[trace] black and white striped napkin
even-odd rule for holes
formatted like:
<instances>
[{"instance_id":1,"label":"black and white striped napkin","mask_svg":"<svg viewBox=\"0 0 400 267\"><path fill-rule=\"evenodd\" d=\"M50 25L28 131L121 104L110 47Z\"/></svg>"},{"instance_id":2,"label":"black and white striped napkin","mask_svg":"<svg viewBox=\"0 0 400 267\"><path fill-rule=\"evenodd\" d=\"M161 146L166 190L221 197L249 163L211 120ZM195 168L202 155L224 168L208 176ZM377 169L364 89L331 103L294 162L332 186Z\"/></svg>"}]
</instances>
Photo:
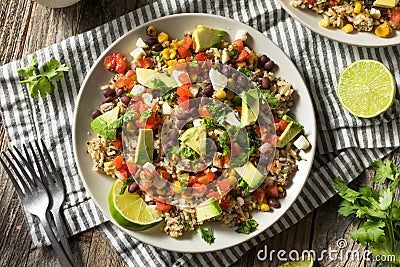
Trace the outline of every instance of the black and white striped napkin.
<instances>
[{"instance_id":1,"label":"black and white striped napkin","mask_svg":"<svg viewBox=\"0 0 400 267\"><path fill-rule=\"evenodd\" d=\"M348 114L339 104L334 91L340 72L349 64L355 60L365 58L376 59L384 63L395 74L396 84L400 83L398 59L400 54L400 46L372 49L349 46L332 41L313 33L292 19L281 7L278 0L263 1L259 0L217 1L205 0L199 1L163 0L133 12L95 29L36 52L40 64L53 57L72 67L62 81L58 82L52 95L44 99L32 99L18 82L17 69L28 64L34 55L0 67L0 105L10 146L22 144L42 137L50 148L63 176L70 178L66 181L67 199L63 208L68 230L71 235L78 233L99 225L128 266L176 266L195 265L224 266L235 262L247 251L267 238L276 234L296 223L335 194L332 184L333 179L338 175L350 181L355 178L375 159L384 157L399 145L399 119L400 109L398 92L393 107L384 114L374 119L358 119ZM313 168L305 186L292 208L276 223L262 234L247 242L223 251L201 254L176 253L163 250L144 244L126 235L106 220L86 193L73 159L71 125L76 98L83 79L95 60L107 46L119 37L138 25L157 17L184 12L212 13L232 18L247 24L265 34L286 52L302 74L311 93L317 117L318 134L317 151ZM38 222L30 216L26 216L34 244L38 246L48 243Z\"/></svg>"}]
</instances>

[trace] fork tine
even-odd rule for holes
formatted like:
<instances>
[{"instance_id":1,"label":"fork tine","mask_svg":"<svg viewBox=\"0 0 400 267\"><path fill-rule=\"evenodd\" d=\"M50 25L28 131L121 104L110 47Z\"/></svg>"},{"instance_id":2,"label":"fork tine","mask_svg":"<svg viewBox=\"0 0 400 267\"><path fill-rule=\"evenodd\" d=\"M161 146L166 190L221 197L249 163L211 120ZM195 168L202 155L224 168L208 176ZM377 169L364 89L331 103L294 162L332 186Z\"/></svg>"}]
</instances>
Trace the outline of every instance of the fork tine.
<instances>
[{"instance_id":1,"label":"fork tine","mask_svg":"<svg viewBox=\"0 0 400 267\"><path fill-rule=\"evenodd\" d=\"M19 178L19 181L23 188L25 193L29 192L31 190L29 186L26 184L25 180L15 165L8 156L5 152L3 152L3 156L7 161L13 170L15 175ZM11 172L9 174L7 171L7 175L8 173L10 177L11 179L15 179L11 177L14 177ZM21 164L17 161L18 166L21 170L22 168ZM9 148L8 151L9 152L13 155ZM15 160L15 156L14 154L14 158ZM25 179L28 180L30 179Z\"/></svg>"},{"instance_id":2,"label":"fork tine","mask_svg":"<svg viewBox=\"0 0 400 267\"><path fill-rule=\"evenodd\" d=\"M16 190L18 194L19 195L23 195L23 193L21 189L19 184L18 183L15 179L14 176L2 158L0 156L0 160L1 164L8 175ZM2 154L6 156L3 150ZM9 159L8 162L10 162Z\"/></svg>"},{"instance_id":3,"label":"fork tine","mask_svg":"<svg viewBox=\"0 0 400 267\"><path fill-rule=\"evenodd\" d=\"M39 176L41 177L45 176L43 174L43 171L41 165L37 156L31 143L29 143L29 147L31 151L37 168L39 173ZM37 179L40 183L40 178L36 176L35 180ZM24 144L24 148L26 149L26 152L28 152L25 145ZM42 165L44 166L46 165L44 161ZM44 182L48 182L46 181L41 181ZM32 166L33 168L33 163Z\"/></svg>"},{"instance_id":4,"label":"fork tine","mask_svg":"<svg viewBox=\"0 0 400 267\"><path fill-rule=\"evenodd\" d=\"M25 157L30 165L34 168L34 166L29 153L25 145L26 144L23 144L23 148L25 153Z\"/></svg>"},{"instance_id":5,"label":"fork tine","mask_svg":"<svg viewBox=\"0 0 400 267\"><path fill-rule=\"evenodd\" d=\"M25 175L26 179L31 187L36 186L32 178L34 179L36 178L38 179L35 171L32 166L28 163L26 159L16 147L14 145L14 149L15 151L23 162L26 167L29 171L31 175L28 174L16 157L14 153L10 150L9 151L12 156L21 170L24 175Z\"/></svg>"},{"instance_id":6,"label":"fork tine","mask_svg":"<svg viewBox=\"0 0 400 267\"><path fill-rule=\"evenodd\" d=\"M43 154L41 149L40 148L39 144L36 139L35 141L36 147L38 151L38 153L40 157L42 162L43 162L44 168L43 168L46 175L42 175L42 178L46 179L47 184L48 183L53 182L55 181L50 179L53 179L51 178L52 176L48 167L48 164L46 164L45 165L46 161Z\"/></svg>"}]
</instances>

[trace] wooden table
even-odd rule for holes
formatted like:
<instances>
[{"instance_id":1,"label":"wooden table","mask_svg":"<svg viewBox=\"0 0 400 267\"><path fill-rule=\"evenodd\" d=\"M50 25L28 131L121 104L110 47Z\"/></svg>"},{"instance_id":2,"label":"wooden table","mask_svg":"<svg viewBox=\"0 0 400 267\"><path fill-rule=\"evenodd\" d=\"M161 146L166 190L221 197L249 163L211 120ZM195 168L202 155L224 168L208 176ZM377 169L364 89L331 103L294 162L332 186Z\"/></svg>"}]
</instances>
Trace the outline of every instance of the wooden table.
<instances>
[{"instance_id":1,"label":"wooden table","mask_svg":"<svg viewBox=\"0 0 400 267\"><path fill-rule=\"evenodd\" d=\"M85 0L73 6L62 9L56 9L46 8L28 0L0 0L0 19L0 65L19 59L37 50L91 29L153 1L149 0L134 1L130 0ZM344 237L348 243L348 248L362 252L363 247L355 243L349 238L348 233L359 226L359 221L352 219L337 216L338 197L335 197L324 205L284 232L253 249L244 256L234 266L275 266L279 263L275 253L272 262L257 260L257 252L267 246L268 250L296 250L300 252L312 249L319 253L328 248L337 249L337 240ZM34 248L24 220L24 216L16 193L10 181L2 168L0 174L0 213L3 218L0 222L0 266L60 266L53 250L48 247L38 249ZM76 259L80 266L122 266L123 262L110 245L99 229L94 228L70 238L70 242ZM319 262L319 266L372 266L363 261L332 261L326 258ZM0 137L0 149L4 150L7 146L7 140L4 130L4 126L1 122ZM366 171L355 181L365 183L369 181L371 176L370 171Z\"/></svg>"}]
</instances>

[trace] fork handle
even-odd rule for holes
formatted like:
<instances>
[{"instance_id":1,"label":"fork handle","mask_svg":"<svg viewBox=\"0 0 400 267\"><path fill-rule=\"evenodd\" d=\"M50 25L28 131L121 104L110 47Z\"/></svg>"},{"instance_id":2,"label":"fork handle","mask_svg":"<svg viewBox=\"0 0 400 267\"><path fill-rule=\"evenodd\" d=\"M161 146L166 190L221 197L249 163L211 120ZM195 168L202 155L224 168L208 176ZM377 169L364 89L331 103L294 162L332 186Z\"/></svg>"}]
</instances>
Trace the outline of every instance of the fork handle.
<instances>
[{"instance_id":1,"label":"fork handle","mask_svg":"<svg viewBox=\"0 0 400 267\"><path fill-rule=\"evenodd\" d=\"M73 255L67 239L66 230L62 219L60 213L56 212L52 212L53 217L57 230L59 237L61 241L61 245L66 253L66 254L69 259L71 263L74 263Z\"/></svg>"},{"instance_id":2,"label":"fork handle","mask_svg":"<svg viewBox=\"0 0 400 267\"><path fill-rule=\"evenodd\" d=\"M67 256L65 252L58 241L45 215L42 219L41 217L40 220L45 231L58 258L60 262L63 267L74 267L74 266L70 261Z\"/></svg>"}]
</instances>

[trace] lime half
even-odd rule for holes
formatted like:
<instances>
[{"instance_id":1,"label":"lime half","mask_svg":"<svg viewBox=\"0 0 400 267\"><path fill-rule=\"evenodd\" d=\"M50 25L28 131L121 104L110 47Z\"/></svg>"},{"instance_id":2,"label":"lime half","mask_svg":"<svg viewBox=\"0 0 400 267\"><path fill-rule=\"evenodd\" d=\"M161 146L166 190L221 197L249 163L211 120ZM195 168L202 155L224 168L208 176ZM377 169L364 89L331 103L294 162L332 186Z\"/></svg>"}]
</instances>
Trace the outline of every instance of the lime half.
<instances>
[{"instance_id":1,"label":"lime half","mask_svg":"<svg viewBox=\"0 0 400 267\"><path fill-rule=\"evenodd\" d=\"M371 118L380 114L390 108L393 103L395 98L396 88L394 77L390 71L385 65L378 61L372 60L358 60L347 66L340 76L337 88L337 94L340 102L348 112L358 117L365 118Z\"/></svg>"},{"instance_id":2,"label":"lime half","mask_svg":"<svg viewBox=\"0 0 400 267\"><path fill-rule=\"evenodd\" d=\"M142 231L150 228L155 226L162 220L161 215L158 211L151 207L146 204L139 194L135 193L130 193L126 189L123 195L118 194L122 188L123 182L117 179L114 183L109 193L108 201L109 203L109 209L112 216L119 225L130 230L137 231Z\"/></svg>"},{"instance_id":3,"label":"lime half","mask_svg":"<svg viewBox=\"0 0 400 267\"><path fill-rule=\"evenodd\" d=\"M309 257L303 258L299 260L293 261L279 265L279 267L312 267L314 265L314 261L310 254L310 256Z\"/></svg>"}]
</instances>

